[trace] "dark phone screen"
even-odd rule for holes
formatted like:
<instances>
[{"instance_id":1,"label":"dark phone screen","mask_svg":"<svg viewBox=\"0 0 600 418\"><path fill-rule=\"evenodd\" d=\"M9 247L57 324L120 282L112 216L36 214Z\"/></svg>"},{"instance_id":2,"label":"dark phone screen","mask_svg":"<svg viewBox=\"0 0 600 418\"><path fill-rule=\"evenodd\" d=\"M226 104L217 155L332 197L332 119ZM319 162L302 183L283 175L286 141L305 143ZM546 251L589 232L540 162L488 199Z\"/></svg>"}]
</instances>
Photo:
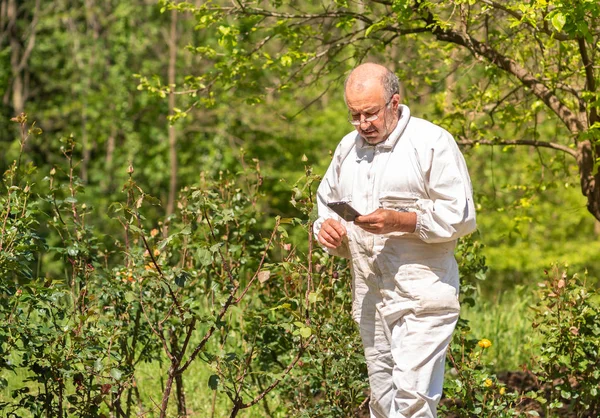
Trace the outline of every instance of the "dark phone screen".
<instances>
[{"instance_id":1,"label":"dark phone screen","mask_svg":"<svg viewBox=\"0 0 600 418\"><path fill-rule=\"evenodd\" d=\"M362 215L358 211L353 208L348 202L330 202L326 204L343 219L350 222L353 221L356 217Z\"/></svg>"}]
</instances>

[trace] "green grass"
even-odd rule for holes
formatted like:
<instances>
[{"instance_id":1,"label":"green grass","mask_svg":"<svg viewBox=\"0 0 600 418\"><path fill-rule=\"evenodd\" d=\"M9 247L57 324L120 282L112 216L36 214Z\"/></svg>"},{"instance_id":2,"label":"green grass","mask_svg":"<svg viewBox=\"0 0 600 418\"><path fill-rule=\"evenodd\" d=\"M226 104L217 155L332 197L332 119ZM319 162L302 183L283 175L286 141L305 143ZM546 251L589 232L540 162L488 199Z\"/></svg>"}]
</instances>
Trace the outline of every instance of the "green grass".
<instances>
[{"instance_id":1,"label":"green grass","mask_svg":"<svg viewBox=\"0 0 600 418\"><path fill-rule=\"evenodd\" d=\"M208 384L209 378L215 371L198 357L184 373L184 388L186 396L186 405L189 417L206 418L226 418L230 416L232 408L232 403L223 390L213 391ZM156 361L149 363L140 363L136 366L135 379L141 398L141 408L135 395L132 410L132 416L152 418L159 416L159 407L167 378L167 372L169 363L165 356L162 363ZM0 403L13 401L11 394L13 390L27 386L33 394L44 389L35 382L24 382L29 377L34 374L23 368L16 368L16 374L6 370L1 371L0 376L7 380L8 385L0 391ZM275 390L265 397L268 406L274 418L281 418L289 416L281 405ZM241 411L237 416L241 418L261 418L265 417L263 401L252 407ZM167 417L177 417L175 386L173 383ZM33 415L23 408L15 411L19 417L28 418ZM13 355L10 359L12 364L19 364L21 360ZM101 412L108 413L108 407L103 404ZM121 400L126 401L125 393ZM68 392L73 392L71 387Z\"/></svg>"},{"instance_id":2,"label":"green grass","mask_svg":"<svg viewBox=\"0 0 600 418\"><path fill-rule=\"evenodd\" d=\"M536 303L537 291L534 287L518 285L509 291L504 291L477 301L474 307L463 305L461 316L469 321L472 330L473 336L479 339L486 338L492 342L492 346L486 353L484 359L495 371L518 370L523 366L530 367L532 358L536 353L540 343L536 339L536 335L532 326L532 310L530 306Z\"/></svg>"},{"instance_id":3,"label":"green grass","mask_svg":"<svg viewBox=\"0 0 600 418\"><path fill-rule=\"evenodd\" d=\"M191 365L184 375L184 385L186 396L186 401L189 417L208 418L225 418L230 416L232 403L223 391L215 392L209 388L208 381L213 372L208 365L198 360ZM134 397L133 416L154 417L159 417L158 405L160 405L164 386L167 376L168 364L165 360L161 366L158 362L139 364L136 370L136 381L140 394L143 408L137 407L138 403ZM28 385L32 391L37 392L37 384L29 382L24 385L23 381L31 374L19 368L18 374L5 372L1 375L8 380L8 386L0 392L0 402L11 400L11 392L15 389ZM242 411L237 415L241 418L262 418L266 416L261 402L251 408ZM285 411L276 412L279 404L274 391L266 397L270 410L275 418L286 417ZM175 385L173 389L169 403L169 417L177 416L176 410ZM22 409L15 412L22 418L33 416L27 411ZM214 402L214 415L213 412L213 400Z\"/></svg>"}]
</instances>

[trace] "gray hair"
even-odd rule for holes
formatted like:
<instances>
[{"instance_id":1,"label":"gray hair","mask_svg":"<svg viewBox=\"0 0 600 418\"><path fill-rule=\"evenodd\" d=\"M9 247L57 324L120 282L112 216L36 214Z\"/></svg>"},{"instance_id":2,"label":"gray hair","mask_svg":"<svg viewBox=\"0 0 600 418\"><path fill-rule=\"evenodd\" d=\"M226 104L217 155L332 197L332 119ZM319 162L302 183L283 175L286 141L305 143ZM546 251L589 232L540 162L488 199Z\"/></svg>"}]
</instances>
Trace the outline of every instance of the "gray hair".
<instances>
[{"instance_id":1,"label":"gray hair","mask_svg":"<svg viewBox=\"0 0 600 418\"><path fill-rule=\"evenodd\" d=\"M384 89L385 97L386 102L390 101L394 94L399 94L399 80L397 76L391 71L389 69L381 79L382 84Z\"/></svg>"}]
</instances>

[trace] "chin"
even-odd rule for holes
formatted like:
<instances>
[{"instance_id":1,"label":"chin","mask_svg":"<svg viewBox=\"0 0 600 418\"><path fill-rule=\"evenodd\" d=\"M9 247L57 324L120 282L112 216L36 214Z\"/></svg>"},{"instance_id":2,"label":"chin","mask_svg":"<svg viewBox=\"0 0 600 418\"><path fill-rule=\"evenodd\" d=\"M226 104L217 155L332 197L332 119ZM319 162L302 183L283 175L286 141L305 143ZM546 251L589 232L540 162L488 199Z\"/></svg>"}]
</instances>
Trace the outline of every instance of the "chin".
<instances>
[{"instance_id":1,"label":"chin","mask_svg":"<svg viewBox=\"0 0 600 418\"><path fill-rule=\"evenodd\" d=\"M383 140L384 139L379 136L367 137L369 136L363 136L363 139L368 143L372 145L375 145L383 141Z\"/></svg>"}]
</instances>

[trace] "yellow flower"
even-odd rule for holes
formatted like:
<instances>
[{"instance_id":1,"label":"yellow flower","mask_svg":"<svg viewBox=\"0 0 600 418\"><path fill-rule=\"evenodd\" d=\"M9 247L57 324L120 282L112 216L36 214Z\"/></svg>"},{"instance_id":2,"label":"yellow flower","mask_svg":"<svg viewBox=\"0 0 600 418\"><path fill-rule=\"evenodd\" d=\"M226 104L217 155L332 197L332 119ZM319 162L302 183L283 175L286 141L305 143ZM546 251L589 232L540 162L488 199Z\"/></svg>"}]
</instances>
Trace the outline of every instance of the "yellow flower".
<instances>
[{"instance_id":1,"label":"yellow flower","mask_svg":"<svg viewBox=\"0 0 600 418\"><path fill-rule=\"evenodd\" d=\"M493 384L492 380L488 378L484 381L484 386L487 387L491 387Z\"/></svg>"},{"instance_id":2,"label":"yellow flower","mask_svg":"<svg viewBox=\"0 0 600 418\"><path fill-rule=\"evenodd\" d=\"M501 387L499 390L499 394L502 395L506 394L505 393L505 387Z\"/></svg>"},{"instance_id":3,"label":"yellow flower","mask_svg":"<svg viewBox=\"0 0 600 418\"><path fill-rule=\"evenodd\" d=\"M488 348L492 346L492 344L490 340L484 338L478 342L478 346L485 349L486 348Z\"/></svg>"},{"instance_id":4,"label":"yellow flower","mask_svg":"<svg viewBox=\"0 0 600 418\"><path fill-rule=\"evenodd\" d=\"M157 249L155 249L153 253L155 257L158 257L160 255L160 251Z\"/></svg>"},{"instance_id":5,"label":"yellow flower","mask_svg":"<svg viewBox=\"0 0 600 418\"><path fill-rule=\"evenodd\" d=\"M155 237L158 233L159 232L158 229L152 229L150 232L151 237Z\"/></svg>"}]
</instances>

